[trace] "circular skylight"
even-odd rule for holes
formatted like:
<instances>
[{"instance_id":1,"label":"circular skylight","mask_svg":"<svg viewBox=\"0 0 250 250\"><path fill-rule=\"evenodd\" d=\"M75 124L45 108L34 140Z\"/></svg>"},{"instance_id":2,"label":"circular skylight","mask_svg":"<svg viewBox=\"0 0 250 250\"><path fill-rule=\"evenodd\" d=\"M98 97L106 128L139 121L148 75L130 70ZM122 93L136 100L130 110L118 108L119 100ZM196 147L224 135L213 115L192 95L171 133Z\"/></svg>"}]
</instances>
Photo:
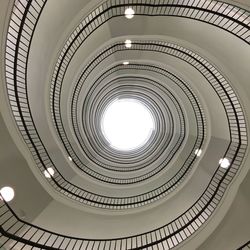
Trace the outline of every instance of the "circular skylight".
<instances>
[{"instance_id":1,"label":"circular skylight","mask_svg":"<svg viewBox=\"0 0 250 250\"><path fill-rule=\"evenodd\" d=\"M154 129L154 119L151 113L147 107L142 103L134 99L125 98L123 99L118 99L112 102L106 109L103 114L101 124L102 132L105 138L109 143L112 148L123 151L128 151L133 150L139 148L145 144L151 136Z\"/></svg>"}]
</instances>

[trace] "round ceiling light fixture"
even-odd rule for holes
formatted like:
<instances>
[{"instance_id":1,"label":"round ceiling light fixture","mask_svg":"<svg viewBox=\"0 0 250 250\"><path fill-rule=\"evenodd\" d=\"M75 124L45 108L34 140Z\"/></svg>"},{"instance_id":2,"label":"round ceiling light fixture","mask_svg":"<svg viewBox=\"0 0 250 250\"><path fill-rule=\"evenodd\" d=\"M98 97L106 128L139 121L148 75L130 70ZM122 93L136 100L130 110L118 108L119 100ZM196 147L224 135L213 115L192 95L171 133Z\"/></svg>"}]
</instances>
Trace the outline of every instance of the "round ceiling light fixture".
<instances>
[{"instance_id":1,"label":"round ceiling light fixture","mask_svg":"<svg viewBox=\"0 0 250 250\"><path fill-rule=\"evenodd\" d=\"M195 156L196 154L198 158L202 153L202 150L200 149L196 149L195 152Z\"/></svg>"},{"instance_id":2,"label":"round ceiling light fixture","mask_svg":"<svg viewBox=\"0 0 250 250\"><path fill-rule=\"evenodd\" d=\"M3 187L1 190L0 188L0 193L4 200L7 202L11 201L14 197L15 193L14 194L14 189L10 187L7 186Z\"/></svg>"},{"instance_id":3,"label":"round ceiling light fixture","mask_svg":"<svg viewBox=\"0 0 250 250\"><path fill-rule=\"evenodd\" d=\"M230 166L230 162L227 158L224 158L220 159L219 163L222 168L226 169Z\"/></svg>"},{"instance_id":4,"label":"round ceiling light fixture","mask_svg":"<svg viewBox=\"0 0 250 250\"><path fill-rule=\"evenodd\" d=\"M127 48L131 48L132 46L132 41L127 39L126 41L125 39L125 47Z\"/></svg>"},{"instance_id":5,"label":"round ceiling light fixture","mask_svg":"<svg viewBox=\"0 0 250 250\"><path fill-rule=\"evenodd\" d=\"M48 168L45 170L44 169L44 174L46 178L51 178L51 176L53 176L55 172L53 168L50 167Z\"/></svg>"},{"instance_id":6,"label":"round ceiling light fixture","mask_svg":"<svg viewBox=\"0 0 250 250\"><path fill-rule=\"evenodd\" d=\"M151 136L154 130L155 126L155 122L153 116L147 106L143 103L135 99L129 98L124 98L120 99L117 99L110 103L104 111L101 120L101 129L103 134L105 138L108 142L111 147L117 150L124 151L128 151L137 149L145 145Z\"/></svg>"},{"instance_id":7,"label":"round ceiling light fixture","mask_svg":"<svg viewBox=\"0 0 250 250\"><path fill-rule=\"evenodd\" d=\"M130 7L125 9L125 13L124 13L126 18L128 19L132 19L134 17L135 11Z\"/></svg>"}]
</instances>

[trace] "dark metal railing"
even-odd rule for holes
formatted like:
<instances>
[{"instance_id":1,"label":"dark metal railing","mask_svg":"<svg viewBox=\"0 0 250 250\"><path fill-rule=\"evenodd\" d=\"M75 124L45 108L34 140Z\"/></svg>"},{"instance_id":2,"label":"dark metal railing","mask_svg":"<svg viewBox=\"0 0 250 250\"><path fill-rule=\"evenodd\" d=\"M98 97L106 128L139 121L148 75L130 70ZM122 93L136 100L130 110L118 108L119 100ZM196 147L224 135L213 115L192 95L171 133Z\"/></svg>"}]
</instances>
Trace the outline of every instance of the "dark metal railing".
<instances>
[{"instance_id":1,"label":"dark metal railing","mask_svg":"<svg viewBox=\"0 0 250 250\"><path fill-rule=\"evenodd\" d=\"M238 250L249 250L250 248L250 241L247 242L243 245L240 247L236 249Z\"/></svg>"},{"instance_id":2,"label":"dark metal railing","mask_svg":"<svg viewBox=\"0 0 250 250\"><path fill-rule=\"evenodd\" d=\"M180 59L192 58L193 64L208 80L220 97L227 113L231 137L231 142L224 156L230 160L231 164L227 170L218 167L205 191L190 208L174 220L163 226L154 230L133 236L114 239L81 239L57 234L20 220L14 213L9 206L1 201L0 220L0 247L23 249L37 248L48 249L139 249L152 247L170 249L181 243L200 228L208 219L217 207L228 187L241 165L247 148L247 136L246 125L243 112L237 97L228 82L212 65L195 53L182 48L178 53ZM14 6L7 35L5 61L7 90L12 111L17 125L38 167L42 172L49 166L54 167L38 135L32 119L26 94L26 75L28 54L34 30L45 2L37 0L31 1L17 1ZM131 3L136 9L136 13L149 11L148 15L152 15L158 10L164 15L177 15L192 18L212 24L224 29L238 37L243 41L249 44L249 13L237 7L220 2L212 1L208 3L203 1L186 1L187 5L173 4L156 5L156 1L151 1L151 4L137 4ZM102 205L111 197L104 197L93 203L91 195L85 193L81 190L67 182L57 171L54 177L49 180L50 184L58 191L71 198L81 201L85 198L86 204L101 204L101 207L108 208L108 204ZM105 19L112 18L103 10L123 15L125 4L115 6L109 1L104 3L101 8L90 14L88 18L91 22L93 30L98 27L97 18ZM85 26L81 22L83 33L87 34L88 29L84 30ZM60 65L60 70L65 71L66 67ZM116 205L111 198L110 205ZM146 45L154 47L152 43ZM61 80L57 77L56 81Z\"/></svg>"},{"instance_id":3,"label":"dark metal railing","mask_svg":"<svg viewBox=\"0 0 250 250\"><path fill-rule=\"evenodd\" d=\"M182 80L176 77L166 71L162 70L162 75L168 79L170 79L177 85L181 85L185 86L184 90L182 91L186 90L185 94L188 95L188 100L192 103L196 118L198 129L197 136L197 140L194 148L200 148L204 138L205 128L204 123L204 119L202 115L202 112L199 107L198 100L191 91L190 88L186 87ZM79 144L84 144L83 140L81 139L81 135L79 131L80 124L77 120L77 100L79 97L80 92L86 78L81 77L79 81L80 81L80 85L75 87L74 94L72 101L72 121L74 129L76 134L79 139ZM129 69L144 70L149 69L153 72L158 73L157 70L153 70L155 67L148 65L142 65L134 63L136 64L131 64L127 67L119 65L113 67L109 69L99 78L98 77L98 82L103 80L106 76L110 76L113 73L121 71L119 70ZM175 149L170 154L165 156L163 164L159 164L159 166L146 175L146 179L162 170L165 167L176 151L179 148L181 139L174 145ZM80 162L79 161L76 154L70 146L70 142L66 141L65 142L67 153L71 155L73 159L76 159L76 163ZM156 87L158 86L163 87L162 91L164 91L164 87L158 83L157 84L151 81L151 85ZM66 136L60 131L62 140L65 140ZM177 112L182 115L182 112L179 107ZM185 124L181 121L181 125L184 129ZM188 158L190 158L192 153L194 157L193 150ZM110 53L114 53L112 48ZM114 44L110 47L114 48ZM172 75L172 79L169 77ZM112 167L111 170L115 170ZM119 44L117 46L121 47Z\"/></svg>"},{"instance_id":4,"label":"dark metal railing","mask_svg":"<svg viewBox=\"0 0 250 250\"><path fill-rule=\"evenodd\" d=\"M57 170L55 176L48 180L55 189L61 193L78 201L85 204L100 207L117 209L133 207L137 207L159 198L163 195L165 195L178 185L177 176L173 176L170 180L167 185L163 185L152 191L147 193L138 195L136 196L120 198L121 197L110 197L98 195L87 191L72 184L65 180ZM47 156L47 152L42 143L39 137L36 133L36 130L32 123L32 119L29 115L31 114L26 110L21 110L21 113L14 113L16 120L23 116L22 122L24 122L23 124L18 122L19 128L24 135L23 136L26 141L30 149L34 159L42 173L46 168L51 167L56 168L51 160ZM28 107L28 102L26 97L23 93L20 97L20 94L17 99L19 103L26 103ZM179 175L182 176L187 172L187 167L184 173L180 171ZM192 159L189 159L188 163L192 163L194 159L194 154ZM9 83L8 86L12 86Z\"/></svg>"},{"instance_id":5,"label":"dark metal railing","mask_svg":"<svg viewBox=\"0 0 250 250\"><path fill-rule=\"evenodd\" d=\"M185 124L184 116L178 101L169 91L158 87L163 86L154 80L144 77L129 76L117 77L113 77L115 72L113 67L102 74L97 80L93 82L91 89L87 93L83 103L82 117L78 118L76 115L77 110L71 110L74 117L71 121L76 121L76 126L74 123L74 131L77 136L77 140L87 146L78 128L82 127L85 135L89 144L92 144L90 149L86 150L82 147L85 152L91 160L93 150L97 155L93 160L93 162L105 169L120 172L133 172L144 168L148 166L158 158L166 148L171 148L168 146L171 141L171 145L185 136L184 130ZM130 154L117 152L108 146L98 126L100 122L98 118L102 116L103 110L110 100L121 95L128 97L131 95L150 107L151 112L154 116L157 129L151 139L141 148L132 152L130 158ZM172 107L178 114L174 120L168 103L163 99L166 97L171 101ZM180 133L179 137L173 141L173 123L178 124L178 128L175 133ZM137 81L139 86L129 85L126 81L134 82L133 78ZM95 121L91 121L91 113L95 112ZM161 147L158 146L164 142L167 146ZM164 111L159 106L158 102L163 106ZM88 140L88 136L94 138L94 140ZM159 132L161 131L168 131L164 134ZM103 80L108 84L101 84ZM162 89L160 94L156 91ZM111 81L106 78L113 78ZM130 88L134 88L132 93ZM166 127L166 122L168 125L168 130ZM79 96L79 93L73 92ZM105 163L101 162L105 159ZM77 104L77 99L74 103ZM73 105L73 99L71 103ZM80 122L82 119L82 125ZM157 89L152 88L153 86ZM98 88L96 93L97 86Z\"/></svg>"},{"instance_id":6,"label":"dark metal railing","mask_svg":"<svg viewBox=\"0 0 250 250\"><path fill-rule=\"evenodd\" d=\"M39 136L35 135L36 130L32 129L32 122L27 124L26 128L19 126L21 132L27 133L28 132L30 136L24 134L24 139L29 139L27 140L33 139L31 144L28 140L27 144L31 146L31 152L36 162L38 167L40 168L42 172L48 167L53 167L56 169L52 162L48 156L46 150L41 142ZM86 192L86 190L80 189L72 184L67 182L57 171L55 177L50 179L49 181L55 189L61 192L70 197L74 197L74 199L86 202L86 204L90 204L90 200L86 197L98 197L94 200L107 200L109 197L104 197L96 196L92 193ZM24 98L20 98L19 102L21 103L21 101L24 103L28 101ZM17 112L13 114L17 116L16 117L18 120L20 115ZM113 204L114 199L111 199L109 205ZM28 113L26 111L27 119L29 118ZM93 204L103 204L99 202L95 203ZM194 56L199 57L192 52ZM33 143L36 146L33 149ZM33 120L30 118L31 122ZM22 119L22 123L23 122L24 119ZM21 125L18 121L17 123ZM208 64L207 62L208 66L211 66Z\"/></svg>"},{"instance_id":7,"label":"dark metal railing","mask_svg":"<svg viewBox=\"0 0 250 250\"><path fill-rule=\"evenodd\" d=\"M241 30L240 22L247 29L249 22L248 18L249 16L247 12L235 6L216 1L208 3L204 1L185 1L187 2L179 1L172 2L167 1L160 4L156 1L151 1L150 4L146 3L139 3L135 1L128 4L134 7L138 15L166 16L170 15L184 17L204 21L228 30L228 31L237 35L241 34L241 38L243 39L245 34L249 34L248 30L242 29ZM56 110L60 110L60 93L61 85L67 67L76 51L91 33L106 21L113 17L122 16L127 5L119 2L112 2L107 1L101 5L79 24L66 43L62 50L62 52L56 64L55 70L52 81L52 85L51 102L52 112L56 129L62 133L64 139L66 134L62 125L60 122L61 118L60 113L54 111ZM106 176L103 176L99 173L93 172L78 159L74 161L84 172L99 180L105 181ZM237 25L229 25L232 21L236 21ZM109 179L108 183L116 180ZM239 32L243 30L244 36ZM53 85L56 81L56 87ZM116 184L120 182L115 181ZM57 76L61 76L58 79ZM227 21L229 19L229 24Z\"/></svg>"},{"instance_id":8,"label":"dark metal railing","mask_svg":"<svg viewBox=\"0 0 250 250\"><path fill-rule=\"evenodd\" d=\"M227 186L232 179L235 172L235 164L226 170L219 167L217 171L214 175L208 187L197 201L185 212L171 222L159 228L149 232L128 237L113 239L81 239L57 234L20 220L6 203L2 202L0 209L0 220L1 224L0 231L2 235L0 237L1 247L7 246L11 249L18 247L22 247L24 248L30 246L46 249L142 249L153 246L157 248L169 249L181 243L187 238L198 230L207 220L216 208L222 198Z\"/></svg>"},{"instance_id":9,"label":"dark metal railing","mask_svg":"<svg viewBox=\"0 0 250 250\"><path fill-rule=\"evenodd\" d=\"M157 149L162 153L167 147L170 154L166 154L161 165L154 169L140 176L134 177L136 178L131 178L127 179L125 183L134 183L143 180L147 179L154 175L163 169L171 159L175 153L180 147L185 135L184 130L185 132L184 116L179 104L172 94L168 92L162 85L151 80L144 78L145 82L150 81L151 85L156 87L154 88L162 87L163 93L166 92L169 98L175 106L178 111L180 123L180 135L178 139L170 146L166 145L165 144L163 148ZM72 120L74 129L80 145L84 145L84 141L81 135L80 131L80 127L79 120L76 115L77 113L77 100L75 101L74 99L78 99L80 88L76 88L79 89L75 93L76 97L73 97L72 104ZM61 138L65 143L68 154L72 155L73 160L75 160L77 165L81 168L81 164L78 164L79 160L70 143L66 138L68 137L62 133L62 130L60 130ZM118 66L111 69L105 72L98 80L99 83L102 80L107 76L109 76L113 73L117 72L122 69ZM116 168L112 166L107 166L100 163L101 167L111 170L116 171ZM124 167L121 165L122 171L128 171L131 169L128 167ZM143 166L133 167L137 170L145 167L145 165L141 165ZM126 180L119 180L120 179L116 178L120 182L114 182L120 184L121 182ZM139 65L134 65L133 68L137 69ZM146 161L146 166L148 166L150 162ZM153 160L154 161L158 158L154 157ZM141 91L144 91L143 87ZM200 130L198 134L201 134ZM96 160L93 161L96 163ZM139 78L135 78L138 80ZM145 90L145 92L149 90ZM127 67L130 68L132 67ZM83 105L86 106L88 105Z\"/></svg>"}]
</instances>

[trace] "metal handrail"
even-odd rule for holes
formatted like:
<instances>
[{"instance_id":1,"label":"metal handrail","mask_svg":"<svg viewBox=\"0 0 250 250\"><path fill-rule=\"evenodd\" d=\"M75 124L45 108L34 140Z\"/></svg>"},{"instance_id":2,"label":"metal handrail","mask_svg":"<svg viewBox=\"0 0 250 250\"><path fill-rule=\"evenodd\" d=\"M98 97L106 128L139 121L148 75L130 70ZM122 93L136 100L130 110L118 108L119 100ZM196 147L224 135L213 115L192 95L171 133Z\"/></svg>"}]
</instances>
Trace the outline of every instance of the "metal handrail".
<instances>
[{"instance_id":1,"label":"metal handrail","mask_svg":"<svg viewBox=\"0 0 250 250\"><path fill-rule=\"evenodd\" d=\"M237 250L249 250L250 248L250 239L249 241L242 245L241 247L237 248Z\"/></svg>"},{"instance_id":2,"label":"metal handrail","mask_svg":"<svg viewBox=\"0 0 250 250\"><path fill-rule=\"evenodd\" d=\"M248 140L247 135L246 124L241 106L235 93L226 80L221 75L217 75L216 69L210 64L202 58L203 63L198 66L201 73L209 79L211 78L210 82L215 90L220 92L220 96L226 111L230 128L231 142L225 155L231 162L231 166L227 170L218 167L206 189L193 205L186 211L174 220L167 224L154 230L133 236L114 239L82 239L74 238L57 234L19 220L13 213L9 206L4 203L1 207L0 217L1 221L0 233L1 247L20 248L24 249L29 246L32 246L45 249L138 249L147 248L153 246L169 249L181 243L187 238L198 230L208 219L215 210L227 189L228 186L236 174L244 158L246 152ZM43 7L44 1L35 0L27 2L27 5L21 4L23 11L20 6L15 6L22 15L20 19L21 25L15 24L13 20L10 21L10 27L17 25L17 29L21 29L21 34L13 32L13 28L10 28L7 36L6 51L6 80L8 93L11 106L16 122L25 140L30 140L29 144L32 155L42 160L46 153L42 154L35 146L36 130L33 126L33 121L29 115L29 107L25 100L26 80L26 67L29 50L29 45L32 39L34 29ZM248 12L240 12L239 7L236 13L240 13L236 22L236 29L230 32L240 38L245 42L249 43L249 23L244 22L249 16ZM26 26L25 20L26 16L35 21L30 28L33 32L29 35L22 33ZM206 12L210 14L218 15L233 22L236 14L229 16L225 12L218 14L213 8ZM203 7L198 7L196 13L194 7L189 6L187 10L193 9L192 13L201 17L205 13L199 13ZM51 177L51 183L58 191L59 188ZM200 56L190 53L194 60L198 60ZM174 10L180 11L179 5L173 5ZM44 166L38 165L41 170L44 170ZM103 6L112 9L111 5ZM198 1L204 6L204 2ZM211 1L212 5L217 1ZM230 28L234 27L230 24Z\"/></svg>"}]
</instances>

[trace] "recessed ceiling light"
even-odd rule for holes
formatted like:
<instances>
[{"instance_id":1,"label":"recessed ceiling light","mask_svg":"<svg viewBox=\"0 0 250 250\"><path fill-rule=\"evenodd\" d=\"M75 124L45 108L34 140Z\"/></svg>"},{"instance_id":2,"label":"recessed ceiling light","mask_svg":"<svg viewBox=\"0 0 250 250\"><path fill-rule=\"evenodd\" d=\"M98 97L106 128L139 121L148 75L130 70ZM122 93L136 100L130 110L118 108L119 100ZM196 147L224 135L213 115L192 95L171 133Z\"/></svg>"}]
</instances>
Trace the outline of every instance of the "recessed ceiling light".
<instances>
[{"instance_id":1,"label":"recessed ceiling light","mask_svg":"<svg viewBox=\"0 0 250 250\"><path fill-rule=\"evenodd\" d=\"M226 158L222 158L224 159L220 159L219 163L221 167L227 169L230 165L230 163L228 159Z\"/></svg>"},{"instance_id":2,"label":"recessed ceiling light","mask_svg":"<svg viewBox=\"0 0 250 250\"><path fill-rule=\"evenodd\" d=\"M124 15L125 13L125 17L128 19L132 19L134 17L135 11L130 7L126 9Z\"/></svg>"},{"instance_id":3,"label":"recessed ceiling light","mask_svg":"<svg viewBox=\"0 0 250 250\"><path fill-rule=\"evenodd\" d=\"M195 153L197 156L198 157L201 155L202 151L201 149L197 149L196 148Z\"/></svg>"},{"instance_id":4,"label":"recessed ceiling light","mask_svg":"<svg viewBox=\"0 0 250 250\"><path fill-rule=\"evenodd\" d=\"M14 192L13 188L6 186L7 187L3 187L0 191L1 195L6 202L7 202L11 201L14 197Z\"/></svg>"},{"instance_id":5,"label":"recessed ceiling light","mask_svg":"<svg viewBox=\"0 0 250 250\"><path fill-rule=\"evenodd\" d=\"M124 65L128 65L130 63L128 61L124 61L123 64Z\"/></svg>"},{"instance_id":6,"label":"recessed ceiling light","mask_svg":"<svg viewBox=\"0 0 250 250\"><path fill-rule=\"evenodd\" d=\"M51 178L51 176L53 176L55 172L53 168L50 167L48 168L45 170L44 169L44 174L46 178Z\"/></svg>"},{"instance_id":7,"label":"recessed ceiling light","mask_svg":"<svg viewBox=\"0 0 250 250\"><path fill-rule=\"evenodd\" d=\"M125 47L127 48L131 48L132 44L132 41L130 40L126 40L125 43Z\"/></svg>"},{"instance_id":8,"label":"recessed ceiling light","mask_svg":"<svg viewBox=\"0 0 250 250\"><path fill-rule=\"evenodd\" d=\"M71 161L72 161L72 157L68 156L68 160Z\"/></svg>"}]
</instances>

